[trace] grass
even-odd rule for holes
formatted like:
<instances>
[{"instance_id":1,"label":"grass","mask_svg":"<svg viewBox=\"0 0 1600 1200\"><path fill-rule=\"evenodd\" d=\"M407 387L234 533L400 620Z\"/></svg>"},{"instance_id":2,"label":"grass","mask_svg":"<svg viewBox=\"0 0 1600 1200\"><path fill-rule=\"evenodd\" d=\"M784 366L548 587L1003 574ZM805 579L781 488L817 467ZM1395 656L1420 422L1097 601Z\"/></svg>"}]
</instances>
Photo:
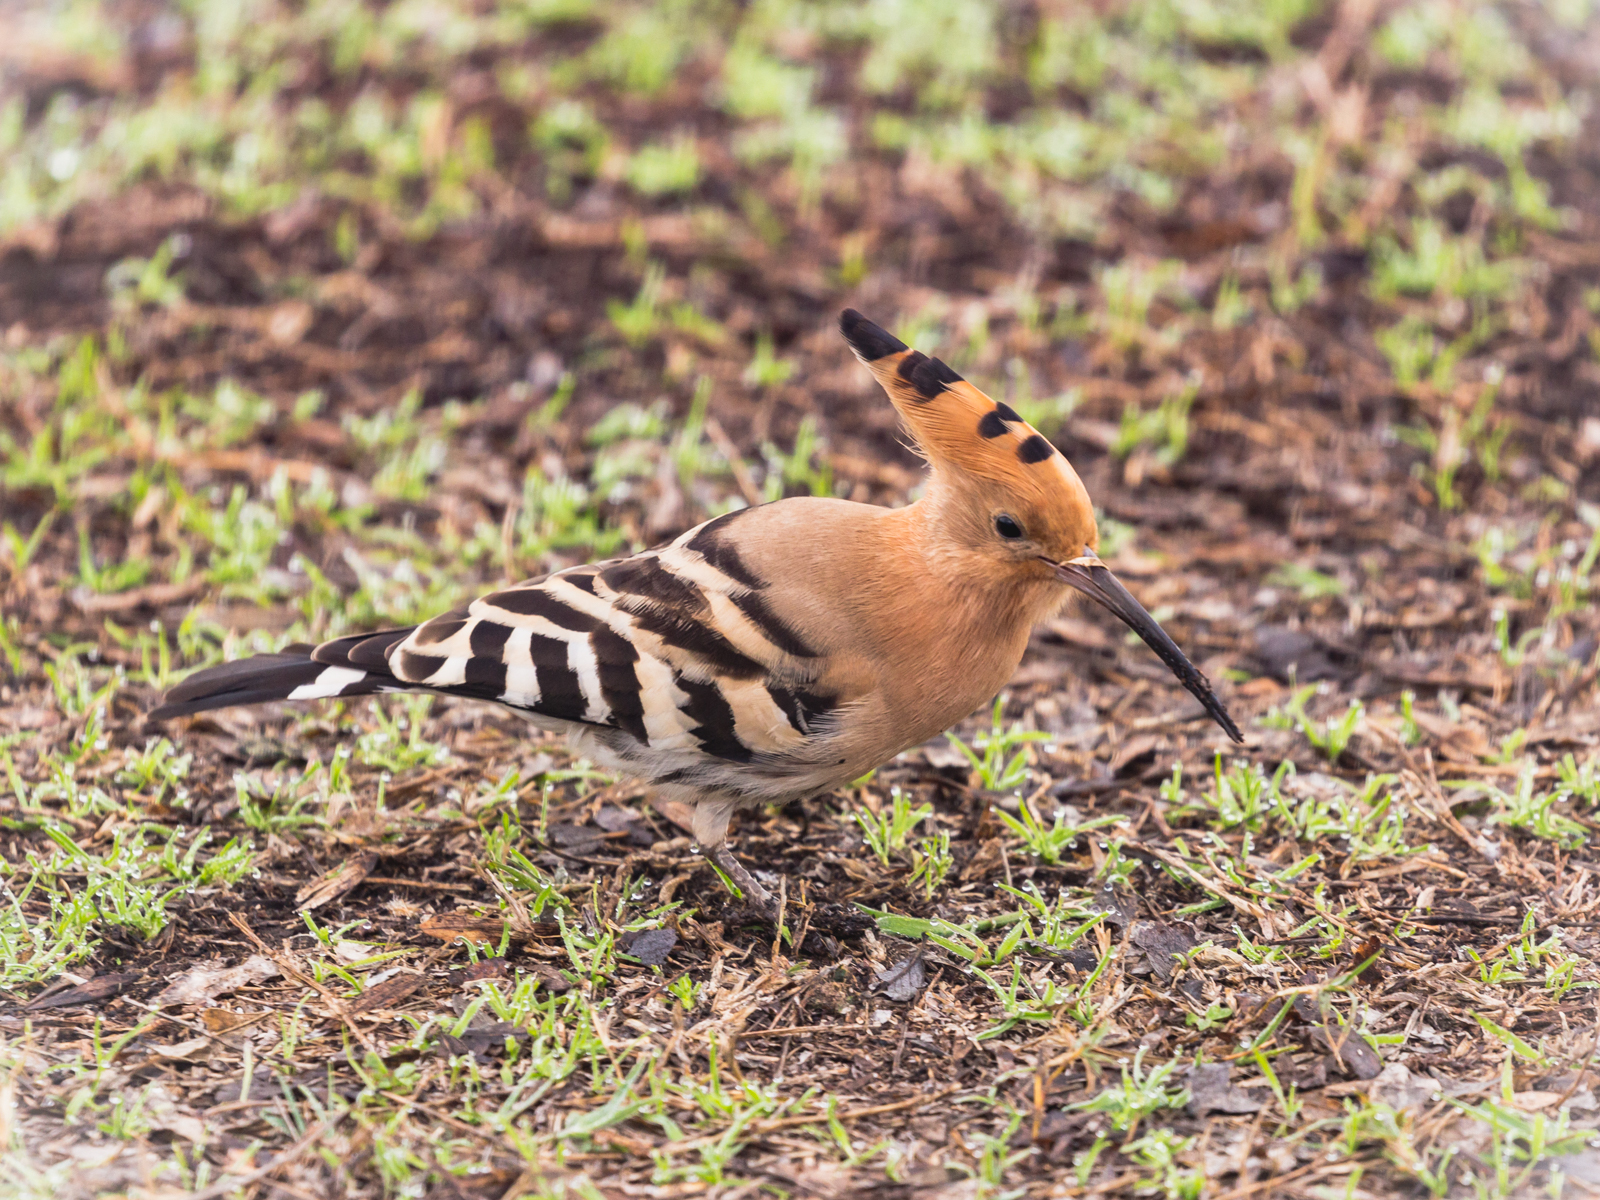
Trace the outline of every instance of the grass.
<instances>
[{"instance_id":1,"label":"grass","mask_svg":"<svg viewBox=\"0 0 1600 1200\"><path fill-rule=\"evenodd\" d=\"M1585 994L1595 986L1588 838L1600 792L1589 727L1599 531L1579 396L1593 366L1592 179L1578 153L1592 104L1544 48L1592 34L1587 8L1416 0L1335 37L1328 5L1129 4L1024 14L977 2L640 6L607 0L383 6L196 3L132 26L118 7L77 0L18 16L20 93L0 106L0 221L8 318L0 348L0 896L0 1190L45 1196L224 1187L253 1171L296 1194L795 1194L954 1185L985 1197L1043 1195L1064 1179L1098 1194L1508 1195L1557 1186L1556 1158L1594 1135L1590 1113L1529 1098L1588 1090ZM641 794L511 720L428 698L388 698L146 730L139 714L186 671L292 642L418 621L512 579L661 542L707 516L791 494L905 503L914 467L825 326L852 303L1002 398L1067 451L1101 510L1102 551L1246 718L1252 740L1225 760L1154 660L1071 609L992 708L839 796L738 818L739 852L783 877L785 930L750 926ZM1319 1020L1449 1096L1412 1110L1330 1067ZM188 1009L154 1005L159 990L194 966L258 954L283 973ZM1192 1067L1223 1061L1260 1113L1187 1112ZM1273 625L1349 650L1317 684L1307 656L1281 672L1257 634ZM348 885L309 909L307 887Z\"/></svg>"},{"instance_id":2,"label":"grass","mask_svg":"<svg viewBox=\"0 0 1600 1200\"><path fill-rule=\"evenodd\" d=\"M1003 724L1005 696L996 698L991 714L991 728L968 743L954 733L945 734L951 744L971 765L982 786L987 790L996 792L1016 789L1028 781L1031 774L1028 764L1030 744L1049 742L1049 734L1024 729L1017 722L1007 729Z\"/></svg>"}]
</instances>

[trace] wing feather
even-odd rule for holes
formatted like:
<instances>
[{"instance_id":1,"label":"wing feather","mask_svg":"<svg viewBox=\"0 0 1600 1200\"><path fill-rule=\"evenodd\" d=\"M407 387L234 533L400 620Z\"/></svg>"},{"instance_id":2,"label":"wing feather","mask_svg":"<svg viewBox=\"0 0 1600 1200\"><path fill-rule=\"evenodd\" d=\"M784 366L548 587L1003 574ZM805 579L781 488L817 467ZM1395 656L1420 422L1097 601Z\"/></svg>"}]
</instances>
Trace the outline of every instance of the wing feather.
<instances>
[{"instance_id":1,"label":"wing feather","mask_svg":"<svg viewBox=\"0 0 1600 1200\"><path fill-rule=\"evenodd\" d=\"M602 745L651 778L738 790L746 763L773 770L834 729L837 700L814 685L822 661L801 632L782 619L766 594L769 586L739 554L737 512L706 522L661 550L573 569L495 591L415 627L342 637L199 671L172 690L155 716L163 718L234 705L412 690L436 692L501 703L556 728L597 731Z\"/></svg>"}]
</instances>

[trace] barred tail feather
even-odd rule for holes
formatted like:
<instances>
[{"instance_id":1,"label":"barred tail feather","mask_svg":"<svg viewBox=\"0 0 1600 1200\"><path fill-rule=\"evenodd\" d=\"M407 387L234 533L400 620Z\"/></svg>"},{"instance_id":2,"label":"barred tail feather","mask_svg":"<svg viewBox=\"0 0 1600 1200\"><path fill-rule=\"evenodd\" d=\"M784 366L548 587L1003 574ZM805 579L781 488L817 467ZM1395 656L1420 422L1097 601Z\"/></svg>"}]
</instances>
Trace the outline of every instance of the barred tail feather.
<instances>
[{"instance_id":1,"label":"barred tail feather","mask_svg":"<svg viewBox=\"0 0 1600 1200\"><path fill-rule=\"evenodd\" d=\"M333 698L407 689L386 670L361 668L341 663L330 664L312 656L316 648L306 645L294 645L277 654L262 655L226 663L196 671L167 692L161 705L149 713L149 719L159 721L215 709L277 701Z\"/></svg>"},{"instance_id":2,"label":"barred tail feather","mask_svg":"<svg viewBox=\"0 0 1600 1200\"><path fill-rule=\"evenodd\" d=\"M307 654L317 662L332 666L357 668L376 672L382 675L393 675L388 663L388 657L394 646L407 638L415 630L414 626L365 634L349 635L306 648Z\"/></svg>"}]
</instances>

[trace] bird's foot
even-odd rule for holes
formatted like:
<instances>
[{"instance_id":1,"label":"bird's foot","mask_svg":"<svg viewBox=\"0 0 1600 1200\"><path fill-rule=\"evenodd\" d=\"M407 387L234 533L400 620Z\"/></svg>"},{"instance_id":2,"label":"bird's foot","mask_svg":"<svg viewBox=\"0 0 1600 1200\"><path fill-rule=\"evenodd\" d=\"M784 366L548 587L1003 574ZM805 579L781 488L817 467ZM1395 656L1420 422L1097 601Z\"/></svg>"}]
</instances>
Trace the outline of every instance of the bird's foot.
<instances>
[{"instance_id":1,"label":"bird's foot","mask_svg":"<svg viewBox=\"0 0 1600 1200\"><path fill-rule=\"evenodd\" d=\"M706 853L708 858L740 889L747 903L774 924L778 917L778 905L771 892L756 880L753 876L733 855L727 843L723 842Z\"/></svg>"}]
</instances>

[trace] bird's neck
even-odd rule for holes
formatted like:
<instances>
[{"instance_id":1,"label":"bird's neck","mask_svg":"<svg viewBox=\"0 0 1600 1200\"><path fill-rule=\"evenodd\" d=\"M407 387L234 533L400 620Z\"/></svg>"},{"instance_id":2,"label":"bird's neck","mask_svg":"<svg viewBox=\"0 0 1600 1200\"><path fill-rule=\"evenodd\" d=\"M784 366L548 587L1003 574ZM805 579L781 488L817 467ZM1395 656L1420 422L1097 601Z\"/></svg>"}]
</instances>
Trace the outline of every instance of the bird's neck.
<instances>
[{"instance_id":1,"label":"bird's neck","mask_svg":"<svg viewBox=\"0 0 1600 1200\"><path fill-rule=\"evenodd\" d=\"M881 748L886 755L934 736L988 701L1007 684L1022 659L1032 627L1061 603L1061 590L1047 582L995 573L995 558L973 547L972 521L960 522L943 494L931 490L913 505L887 512L875 522L879 539L859 566L865 607L858 618L875 662L899 664L897 671L874 672L881 702Z\"/></svg>"}]
</instances>

